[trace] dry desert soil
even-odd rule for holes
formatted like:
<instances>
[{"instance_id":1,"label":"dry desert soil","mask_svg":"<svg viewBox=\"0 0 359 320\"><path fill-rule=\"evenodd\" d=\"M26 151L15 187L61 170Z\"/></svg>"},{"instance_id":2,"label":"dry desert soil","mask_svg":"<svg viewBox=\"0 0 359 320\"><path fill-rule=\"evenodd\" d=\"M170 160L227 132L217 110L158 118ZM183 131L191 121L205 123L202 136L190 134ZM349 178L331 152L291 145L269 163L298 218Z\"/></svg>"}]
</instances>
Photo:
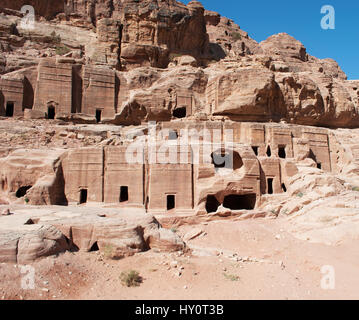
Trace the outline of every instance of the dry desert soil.
<instances>
[{"instance_id":1,"label":"dry desert soil","mask_svg":"<svg viewBox=\"0 0 359 320\"><path fill-rule=\"evenodd\" d=\"M147 300L168 299L202 299L206 300L225 299L233 300L240 299L359 299L359 253L357 249L358 241L348 240L330 246L297 239L285 231L287 222L283 219L256 219L240 221L215 221L198 225L205 233L188 243L191 251L183 253L165 253L150 251L119 260L108 259L97 251L88 253L78 252L67 252L56 257L48 257L31 264L35 271L35 288L31 290L21 290L22 273L20 265L8 264L1 264L0 271L1 286L0 299L47 299L51 300L62 299L143 299ZM143 279L139 287L124 287L120 280L120 273L129 270L137 270ZM335 289L321 288L326 274L322 266L333 266L335 271ZM184 226L175 231L183 235L192 227Z\"/></svg>"}]
</instances>

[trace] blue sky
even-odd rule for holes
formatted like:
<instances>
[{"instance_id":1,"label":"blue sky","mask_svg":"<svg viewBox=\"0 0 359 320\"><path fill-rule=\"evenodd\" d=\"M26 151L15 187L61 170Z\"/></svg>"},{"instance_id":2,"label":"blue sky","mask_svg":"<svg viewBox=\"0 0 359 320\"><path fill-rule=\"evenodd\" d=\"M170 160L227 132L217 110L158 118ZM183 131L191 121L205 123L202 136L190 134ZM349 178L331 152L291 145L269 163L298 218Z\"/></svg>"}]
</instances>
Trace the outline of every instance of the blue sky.
<instances>
[{"instance_id":1,"label":"blue sky","mask_svg":"<svg viewBox=\"0 0 359 320\"><path fill-rule=\"evenodd\" d=\"M207 10L215 11L233 20L254 39L259 42L276 33L285 32L291 35L303 43L307 49L308 53L319 58L332 58L337 61L343 70L348 75L348 79L359 79L359 28L358 24L359 8L359 0L327 0L323 1L313 0L296 1L286 0L275 0L271 1L259 0L224 0L220 1L216 0L202 0L201 2ZM323 5L330 5L334 7L335 11L335 30L323 30L321 27L321 20L324 15L320 13ZM186 5L189 1L183 1Z\"/></svg>"}]
</instances>

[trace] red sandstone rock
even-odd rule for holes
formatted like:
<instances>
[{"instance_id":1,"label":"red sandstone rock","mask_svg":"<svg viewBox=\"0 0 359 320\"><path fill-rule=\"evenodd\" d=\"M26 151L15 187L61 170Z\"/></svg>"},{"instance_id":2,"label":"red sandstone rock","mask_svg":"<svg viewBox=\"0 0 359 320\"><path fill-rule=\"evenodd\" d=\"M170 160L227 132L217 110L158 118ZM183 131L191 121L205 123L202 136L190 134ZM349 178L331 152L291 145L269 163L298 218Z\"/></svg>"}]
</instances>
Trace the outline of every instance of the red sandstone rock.
<instances>
[{"instance_id":1,"label":"red sandstone rock","mask_svg":"<svg viewBox=\"0 0 359 320\"><path fill-rule=\"evenodd\" d=\"M29 209L27 213L18 212L14 217L1 218L0 235L0 262L7 262L28 263L45 256L57 254L70 249L77 249L85 251L99 250L109 258L120 258L150 249L155 249L168 252L184 250L184 243L176 234L169 230L162 229L154 217L150 215L136 213L124 214L110 214L105 217L99 217L96 213L84 212L75 214L73 213L60 211L56 214L43 213ZM35 220L37 224L32 224Z\"/></svg>"},{"instance_id":2,"label":"red sandstone rock","mask_svg":"<svg viewBox=\"0 0 359 320\"><path fill-rule=\"evenodd\" d=\"M139 7L134 1L114 1L112 7L107 1L85 4L78 1L71 1L61 10L57 4L50 12L48 6L42 5L37 12L49 19L58 11L63 11L69 21L55 29L53 24L40 21L33 31L14 30L19 17L10 13L0 18L0 37L3 33L0 69L9 75L0 80L0 89L4 97L0 101L0 115L6 115L5 104L8 100L14 102L14 115L23 115L24 107L29 118L53 117L76 122L76 113L83 113L102 121L126 125L139 123L145 120L170 121L174 107L169 105L176 96L168 92L181 83L182 79L190 79L196 71L188 67L211 66L204 69L205 76L200 75L193 84L180 85L178 89L184 93L186 99L191 99L193 103L186 102L187 116L202 112L215 115L224 114L239 121L263 119L277 121L281 119L294 123L325 126L354 127L358 124L357 97L349 86L345 75L335 61L328 59L321 60L309 55L301 43L285 33L275 35L258 44L232 21L216 13L205 11L199 2L193 1L186 6L171 0L164 1L159 4L144 0ZM152 69L151 76L125 71L135 68L159 67L165 69L168 65L171 71L163 74L160 70ZM231 92L227 96L218 81L223 81ZM92 26L97 28L92 30L77 27L82 19L84 23L80 26ZM212 100L217 91L223 96L217 101ZM62 55L56 59L47 58L39 60L41 56L51 57L57 54ZM4 7L20 5L20 0L14 4L4 3ZM16 91L9 93L9 87L17 87ZM120 69L124 72L115 72L110 68ZM13 32L12 39L5 36ZM35 65L39 64L38 68L26 68ZM34 109L30 116L28 109ZM302 86L299 93L295 89ZM41 29L41 23L47 26ZM11 74L12 70L20 70Z\"/></svg>"},{"instance_id":3,"label":"red sandstone rock","mask_svg":"<svg viewBox=\"0 0 359 320\"><path fill-rule=\"evenodd\" d=\"M35 0L28 2L36 7L38 15L34 30L24 30L19 23L22 14L14 11L24 1L2 2L0 20L0 112L1 119L0 128L0 202L9 205L69 205L70 210L90 211L90 206L99 203L118 207L115 215L102 212L63 216L58 212L30 218L38 224L31 226L22 218L2 216L0 261L25 262L66 250L68 245L86 251L98 249L114 259L150 249L170 251L183 250L184 244L176 234L160 227L156 219L149 215L134 216L121 212L125 208L133 208L162 216L162 220L199 222L203 219L239 217L244 218L312 213L320 218L325 210L320 201L329 198L334 206L336 196L356 200L357 178L359 171L358 133L354 130L333 130L324 128L357 128L359 124L359 81L346 81L346 76L334 60L312 58L302 43L285 33L272 36L259 44L230 19L205 10L199 2L193 0L187 6L173 0L156 1L104 0L86 2L75 0L67 1L65 7L59 0L52 6ZM199 163L163 164L158 161L151 163L149 147L156 141L160 156L165 157L167 152L159 149L166 142L176 143L184 129L211 130L198 150L202 157ZM144 163L129 164L126 158L126 148L140 137L149 142L147 121L156 121L155 133L162 134L142 148ZM233 168L223 168L214 163L214 156L233 154ZM178 153L191 160L193 148ZM11 218L10 229L2 227ZM219 132L220 142L215 140L215 131ZM215 150L205 148L217 142ZM300 236L309 232L304 226ZM191 213L190 219L181 215Z\"/></svg>"},{"instance_id":4,"label":"red sandstone rock","mask_svg":"<svg viewBox=\"0 0 359 320\"><path fill-rule=\"evenodd\" d=\"M28 228L19 226L15 229L4 230L2 226L0 233L0 262L10 262L22 264L29 263L39 258L60 253L68 249L68 246L65 238L61 232L51 226L40 226L28 226Z\"/></svg>"}]
</instances>

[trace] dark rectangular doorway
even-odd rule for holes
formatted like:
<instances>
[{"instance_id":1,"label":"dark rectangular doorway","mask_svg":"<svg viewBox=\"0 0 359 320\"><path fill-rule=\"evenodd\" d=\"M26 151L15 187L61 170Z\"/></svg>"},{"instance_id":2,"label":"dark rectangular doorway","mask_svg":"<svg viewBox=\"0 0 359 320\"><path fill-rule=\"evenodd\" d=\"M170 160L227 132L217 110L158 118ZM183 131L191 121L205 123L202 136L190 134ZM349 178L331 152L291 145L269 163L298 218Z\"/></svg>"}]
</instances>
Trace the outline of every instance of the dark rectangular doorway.
<instances>
[{"instance_id":1,"label":"dark rectangular doorway","mask_svg":"<svg viewBox=\"0 0 359 320\"><path fill-rule=\"evenodd\" d=\"M267 180L268 190L268 194L273 194L273 180L275 179L271 178L268 178Z\"/></svg>"},{"instance_id":2,"label":"dark rectangular doorway","mask_svg":"<svg viewBox=\"0 0 359 320\"><path fill-rule=\"evenodd\" d=\"M81 189L80 192L80 204L87 203L87 189Z\"/></svg>"},{"instance_id":3,"label":"dark rectangular doorway","mask_svg":"<svg viewBox=\"0 0 359 320\"><path fill-rule=\"evenodd\" d=\"M121 186L120 193L120 202L127 202L129 198L128 191L128 187L126 186Z\"/></svg>"},{"instance_id":4,"label":"dark rectangular doorway","mask_svg":"<svg viewBox=\"0 0 359 320\"><path fill-rule=\"evenodd\" d=\"M278 149L278 154L279 158L285 159L286 157L286 153L285 146L279 146Z\"/></svg>"},{"instance_id":5,"label":"dark rectangular doorway","mask_svg":"<svg viewBox=\"0 0 359 320\"><path fill-rule=\"evenodd\" d=\"M6 107L6 117L13 117L14 113L14 103L12 102L7 102Z\"/></svg>"},{"instance_id":6,"label":"dark rectangular doorway","mask_svg":"<svg viewBox=\"0 0 359 320\"><path fill-rule=\"evenodd\" d=\"M167 195L167 211L169 211L175 209L175 195Z\"/></svg>"},{"instance_id":7,"label":"dark rectangular doorway","mask_svg":"<svg viewBox=\"0 0 359 320\"><path fill-rule=\"evenodd\" d=\"M102 114L102 110L98 109L96 109L96 119L97 123L101 122Z\"/></svg>"},{"instance_id":8,"label":"dark rectangular doorway","mask_svg":"<svg viewBox=\"0 0 359 320\"><path fill-rule=\"evenodd\" d=\"M51 106L49 108L48 106L48 110L47 117L49 119L55 119L55 107Z\"/></svg>"}]
</instances>

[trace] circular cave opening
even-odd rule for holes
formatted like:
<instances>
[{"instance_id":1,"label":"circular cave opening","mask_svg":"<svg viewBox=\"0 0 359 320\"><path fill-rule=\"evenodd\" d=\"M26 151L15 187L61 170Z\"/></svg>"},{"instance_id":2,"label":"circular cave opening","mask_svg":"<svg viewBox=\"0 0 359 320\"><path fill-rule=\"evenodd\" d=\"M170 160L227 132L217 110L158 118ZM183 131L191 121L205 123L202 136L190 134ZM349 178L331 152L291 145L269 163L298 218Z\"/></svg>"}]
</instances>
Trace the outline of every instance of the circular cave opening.
<instances>
[{"instance_id":1,"label":"circular cave opening","mask_svg":"<svg viewBox=\"0 0 359 320\"><path fill-rule=\"evenodd\" d=\"M256 202L256 194L248 194L244 195L229 195L224 198L223 206L226 208L233 210L252 210L255 208Z\"/></svg>"},{"instance_id":2,"label":"circular cave opening","mask_svg":"<svg viewBox=\"0 0 359 320\"><path fill-rule=\"evenodd\" d=\"M17 191L16 194L15 194L17 198L21 198L25 196L28 190L32 188L32 186L24 186L20 187Z\"/></svg>"}]
</instances>

